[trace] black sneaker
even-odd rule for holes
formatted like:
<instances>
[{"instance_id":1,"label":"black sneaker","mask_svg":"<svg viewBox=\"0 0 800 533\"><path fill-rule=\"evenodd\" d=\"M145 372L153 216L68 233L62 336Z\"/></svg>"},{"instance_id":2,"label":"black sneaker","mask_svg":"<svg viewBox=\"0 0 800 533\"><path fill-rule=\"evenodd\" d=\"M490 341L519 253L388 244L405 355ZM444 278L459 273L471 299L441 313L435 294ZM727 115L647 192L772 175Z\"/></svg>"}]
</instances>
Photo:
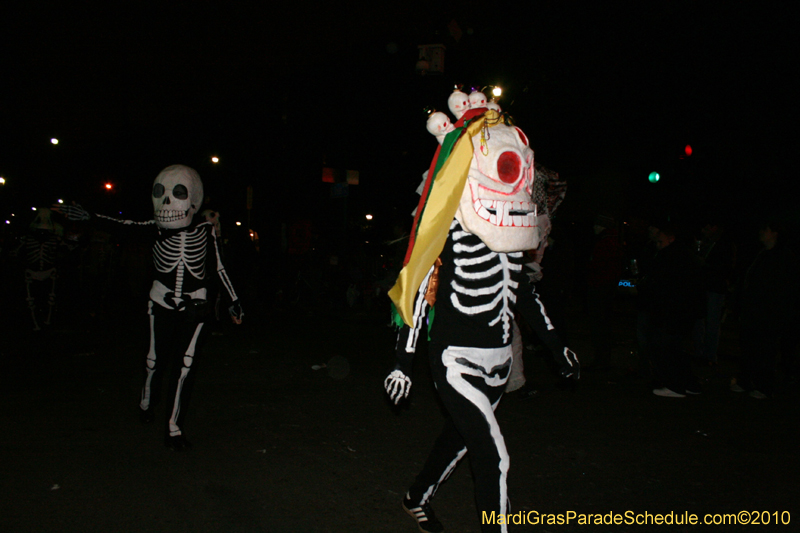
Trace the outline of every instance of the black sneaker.
<instances>
[{"instance_id":1,"label":"black sneaker","mask_svg":"<svg viewBox=\"0 0 800 533\"><path fill-rule=\"evenodd\" d=\"M145 410L139 409L140 413L140 420L142 424L149 424L153 422L154 418L154 411L152 407L148 408L150 409Z\"/></svg>"},{"instance_id":2,"label":"black sneaker","mask_svg":"<svg viewBox=\"0 0 800 533\"><path fill-rule=\"evenodd\" d=\"M191 448L191 445L187 439L182 435L175 436L169 436L165 437L165 447L176 452L180 452Z\"/></svg>"},{"instance_id":3,"label":"black sneaker","mask_svg":"<svg viewBox=\"0 0 800 533\"><path fill-rule=\"evenodd\" d=\"M429 504L416 505L412 502L407 494L403 501L402 505L404 510L417 521L419 531L426 533L440 533L444 531L442 524L437 520L433 511Z\"/></svg>"}]
</instances>

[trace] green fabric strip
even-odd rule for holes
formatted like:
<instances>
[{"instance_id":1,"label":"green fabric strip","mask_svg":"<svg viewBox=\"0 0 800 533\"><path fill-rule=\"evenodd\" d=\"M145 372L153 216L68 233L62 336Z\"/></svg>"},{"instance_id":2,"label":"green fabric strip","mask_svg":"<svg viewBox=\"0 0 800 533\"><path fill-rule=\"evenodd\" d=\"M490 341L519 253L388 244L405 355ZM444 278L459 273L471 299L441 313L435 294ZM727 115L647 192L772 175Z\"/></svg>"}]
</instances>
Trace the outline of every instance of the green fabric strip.
<instances>
[{"instance_id":1,"label":"green fabric strip","mask_svg":"<svg viewBox=\"0 0 800 533\"><path fill-rule=\"evenodd\" d=\"M436 176L443 165L451 153L454 146L460 137L461 133L465 130L469 122L469 121L462 127L460 127L447 134L441 146L434 168L433 176L429 177L431 181L429 188L429 192L425 202L422 207L422 211L419 218L419 222L416 228L415 239L418 234L419 228L427 206L427 200L430 196L430 192L434 186Z\"/></svg>"},{"instance_id":2,"label":"green fabric strip","mask_svg":"<svg viewBox=\"0 0 800 533\"><path fill-rule=\"evenodd\" d=\"M431 331L434 318L435 314L435 306L431 306L429 310L428 315L427 332L428 330L427 339L429 342L430 340L430 331Z\"/></svg>"},{"instance_id":3,"label":"green fabric strip","mask_svg":"<svg viewBox=\"0 0 800 533\"><path fill-rule=\"evenodd\" d=\"M392 321L396 328L400 328L404 326L404 322L393 301L391 301L391 311Z\"/></svg>"}]
</instances>

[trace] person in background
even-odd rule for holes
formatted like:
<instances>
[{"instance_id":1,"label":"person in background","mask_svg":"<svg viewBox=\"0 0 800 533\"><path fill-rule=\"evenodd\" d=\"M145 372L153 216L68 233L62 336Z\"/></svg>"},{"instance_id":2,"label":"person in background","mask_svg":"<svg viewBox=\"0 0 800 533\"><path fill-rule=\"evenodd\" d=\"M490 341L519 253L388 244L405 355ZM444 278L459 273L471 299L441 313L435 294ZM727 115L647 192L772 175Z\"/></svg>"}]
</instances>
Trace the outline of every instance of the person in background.
<instances>
[{"instance_id":1,"label":"person in background","mask_svg":"<svg viewBox=\"0 0 800 533\"><path fill-rule=\"evenodd\" d=\"M748 392L751 397L763 400L773 395L775 387L775 368L782 337L786 336L793 325L792 319L797 316L797 300L799 293L798 273L800 269L800 262L794 250L786 244L787 238L787 228L779 220L771 220L762 224L759 231L759 239L763 247L746 272L740 294L740 317L739 331L741 355L740 375L732 381L730 388L735 392Z\"/></svg>"},{"instance_id":2,"label":"person in background","mask_svg":"<svg viewBox=\"0 0 800 533\"><path fill-rule=\"evenodd\" d=\"M586 305L590 321L591 339L594 350L594 359L586 370L600 371L609 369L611 365L611 351L614 343L613 328L613 301L623 269L623 253L616 222L612 217L600 214L596 217L594 223L595 240L588 263Z\"/></svg>"},{"instance_id":3,"label":"person in background","mask_svg":"<svg viewBox=\"0 0 800 533\"><path fill-rule=\"evenodd\" d=\"M722 221L712 218L701 229L702 239L700 240L698 253L701 263L701 271L705 294L705 314L695 322L694 331L694 357L704 365L713 365L717 363L721 324L727 296L735 263L735 247L733 242L729 239Z\"/></svg>"},{"instance_id":4,"label":"person in background","mask_svg":"<svg viewBox=\"0 0 800 533\"><path fill-rule=\"evenodd\" d=\"M658 251L652 263L650 272L639 285L639 292L646 310L648 323L646 344L653 362L655 378L661 386L654 389L652 393L664 397L684 398L687 394L700 394L699 382L692 371L690 354L683 349L683 343L691 331L694 319L699 315L701 304L701 293L699 264L692 250L684 240L677 237L675 229L668 224L660 228L655 240Z\"/></svg>"}]
</instances>

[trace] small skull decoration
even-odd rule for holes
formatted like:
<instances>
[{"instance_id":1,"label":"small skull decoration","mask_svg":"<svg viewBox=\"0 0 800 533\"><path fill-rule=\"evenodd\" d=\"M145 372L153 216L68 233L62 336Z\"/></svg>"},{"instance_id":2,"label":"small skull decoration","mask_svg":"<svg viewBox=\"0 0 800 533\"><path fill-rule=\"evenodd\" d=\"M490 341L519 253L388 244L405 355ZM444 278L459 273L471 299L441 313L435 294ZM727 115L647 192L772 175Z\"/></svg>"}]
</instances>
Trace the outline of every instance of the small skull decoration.
<instances>
[{"instance_id":1,"label":"small skull decoration","mask_svg":"<svg viewBox=\"0 0 800 533\"><path fill-rule=\"evenodd\" d=\"M474 91L469 95L470 109L484 108L487 107L487 101L486 97L483 92L478 91Z\"/></svg>"},{"instance_id":2,"label":"small skull decoration","mask_svg":"<svg viewBox=\"0 0 800 533\"><path fill-rule=\"evenodd\" d=\"M440 145L443 141L443 140L447 133L449 133L455 129L454 125L450 121L449 117L445 114L437 111L431 114L427 121L426 125L428 132L435 136Z\"/></svg>"},{"instance_id":3,"label":"small skull decoration","mask_svg":"<svg viewBox=\"0 0 800 533\"><path fill-rule=\"evenodd\" d=\"M468 175L467 183L463 191L456 217L466 230L480 237L489 248L496 252L514 252L537 248L539 241L535 205L531 198L534 176L534 154L524 133L517 126L497 125L489 129L487 139L488 150L484 156L480 148L482 131L473 138L474 152Z\"/></svg>"},{"instance_id":4,"label":"small skull decoration","mask_svg":"<svg viewBox=\"0 0 800 533\"><path fill-rule=\"evenodd\" d=\"M468 96L464 93L456 89L448 98L448 107L451 112L456 118L456 120L460 119L470 108L470 101Z\"/></svg>"},{"instance_id":5,"label":"small skull decoration","mask_svg":"<svg viewBox=\"0 0 800 533\"><path fill-rule=\"evenodd\" d=\"M203 199L204 195L202 182L198 174L194 169L181 165L172 165L161 171L156 178L153 185L152 198L154 209L154 218L157 226L167 229L179 229L189 226Z\"/></svg>"},{"instance_id":6,"label":"small skull decoration","mask_svg":"<svg viewBox=\"0 0 800 533\"><path fill-rule=\"evenodd\" d=\"M502 110L500 106L493 100L486 103L485 107L488 109L494 110L498 112L498 114L502 114Z\"/></svg>"}]
</instances>

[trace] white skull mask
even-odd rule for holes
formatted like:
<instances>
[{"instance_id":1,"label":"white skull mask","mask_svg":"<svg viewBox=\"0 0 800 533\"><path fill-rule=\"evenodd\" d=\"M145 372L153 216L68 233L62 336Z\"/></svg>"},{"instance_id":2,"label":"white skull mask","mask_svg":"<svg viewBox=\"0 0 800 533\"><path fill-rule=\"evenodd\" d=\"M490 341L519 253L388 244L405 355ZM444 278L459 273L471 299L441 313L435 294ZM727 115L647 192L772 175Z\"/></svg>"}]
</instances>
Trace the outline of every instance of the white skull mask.
<instances>
[{"instance_id":1,"label":"white skull mask","mask_svg":"<svg viewBox=\"0 0 800 533\"><path fill-rule=\"evenodd\" d=\"M483 134L487 144L481 145L482 132L473 137L474 151L466 185L462 194L456 217L465 230L478 236L494 252L507 252L522 251L536 248L540 242L536 222L535 205L531 197L534 177L533 152L524 133L514 126L498 125L487 129Z\"/></svg>"},{"instance_id":2,"label":"white skull mask","mask_svg":"<svg viewBox=\"0 0 800 533\"><path fill-rule=\"evenodd\" d=\"M448 98L448 106L451 112L456 118L458 121L470 108L470 102L468 96L464 93L456 89Z\"/></svg>"},{"instance_id":3,"label":"white skull mask","mask_svg":"<svg viewBox=\"0 0 800 533\"><path fill-rule=\"evenodd\" d=\"M173 165L162 170L156 178L153 185L152 198L154 209L154 218L158 226L167 229L177 229L189 226L204 197L202 180L194 169L181 165Z\"/></svg>"}]
</instances>

